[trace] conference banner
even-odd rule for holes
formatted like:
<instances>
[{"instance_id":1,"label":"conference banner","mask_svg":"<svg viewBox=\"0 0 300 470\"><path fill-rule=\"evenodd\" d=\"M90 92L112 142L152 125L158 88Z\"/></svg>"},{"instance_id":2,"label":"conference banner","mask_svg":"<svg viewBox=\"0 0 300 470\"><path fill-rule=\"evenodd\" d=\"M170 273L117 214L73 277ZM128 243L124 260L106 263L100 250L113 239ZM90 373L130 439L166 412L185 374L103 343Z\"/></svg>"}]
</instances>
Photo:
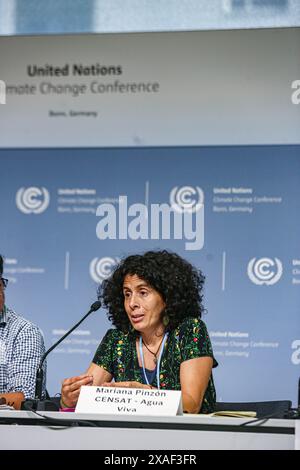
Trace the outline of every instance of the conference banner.
<instances>
[{"instance_id":1,"label":"conference banner","mask_svg":"<svg viewBox=\"0 0 300 470\"><path fill-rule=\"evenodd\" d=\"M88 311L102 283L122 257L152 249L167 249L177 252L206 274L203 321L207 324L219 367L213 371L219 401L248 401L291 399L296 405L300 358L300 255L299 251L300 159L300 106L293 102L297 91L292 85L300 76L300 64L295 59L295 31L224 32L15 38L0 38L1 79L5 84L5 104L0 105L0 156L1 196L0 253L5 256L5 276L10 280L6 292L7 304L41 327L48 348ZM102 309L92 315L48 356L47 389L52 396L59 391L62 378L85 372L103 335L111 325ZM234 58L224 60L223 53L239 49L244 67L237 71ZM278 57L287 65L273 75ZM256 50L257 34L266 48ZM262 60L267 51L271 60ZM279 121L279 111L286 117Z\"/></svg>"}]
</instances>

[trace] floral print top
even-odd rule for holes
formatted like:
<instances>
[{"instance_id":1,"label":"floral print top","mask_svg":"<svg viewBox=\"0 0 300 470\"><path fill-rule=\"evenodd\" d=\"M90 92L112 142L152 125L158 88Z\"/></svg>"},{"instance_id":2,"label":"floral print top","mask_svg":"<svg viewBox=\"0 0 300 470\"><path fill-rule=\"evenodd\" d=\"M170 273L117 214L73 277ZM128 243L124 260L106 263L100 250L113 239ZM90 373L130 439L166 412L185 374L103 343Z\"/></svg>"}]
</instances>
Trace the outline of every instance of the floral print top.
<instances>
[{"instance_id":1,"label":"floral print top","mask_svg":"<svg viewBox=\"0 0 300 470\"><path fill-rule=\"evenodd\" d=\"M175 329L170 331L164 346L160 366L160 389L180 390L180 364L185 361L194 358L208 356L213 358L213 367L216 367L218 364L214 357L210 340L205 323L201 319L189 317L184 319L180 325ZM144 377L138 362L138 358L136 348L136 333L125 333L117 329L108 330L98 348L93 359L94 363L111 373L116 382L125 381L136 381L141 383L145 383ZM211 376L204 397L200 413L211 413L215 410L216 396L212 374ZM152 385L157 386L155 375Z\"/></svg>"}]
</instances>

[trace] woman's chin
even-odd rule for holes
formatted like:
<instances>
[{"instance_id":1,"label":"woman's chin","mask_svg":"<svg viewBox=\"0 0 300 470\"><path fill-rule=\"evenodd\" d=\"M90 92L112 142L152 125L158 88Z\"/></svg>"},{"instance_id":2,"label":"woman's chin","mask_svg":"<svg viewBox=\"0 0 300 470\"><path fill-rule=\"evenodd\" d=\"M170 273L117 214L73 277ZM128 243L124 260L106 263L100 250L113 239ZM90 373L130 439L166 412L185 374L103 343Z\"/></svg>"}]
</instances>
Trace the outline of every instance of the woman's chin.
<instances>
[{"instance_id":1,"label":"woman's chin","mask_svg":"<svg viewBox=\"0 0 300 470\"><path fill-rule=\"evenodd\" d=\"M135 322L137 323L132 322L131 324L135 331L142 333L146 331L147 331L147 324L146 326L144 322Z\"/></svg>"},{"instance_id":2,"label":"woman's chin","mask_svg":"<svg viewBox=\"0 0 300 470\"><path fill-rule=\"evenodd\" d=\"M142 332L144 329L142 325L138 324L132 324L132 326L134 329L135 330L139 332Z\"/></svg>"}]
</instances>

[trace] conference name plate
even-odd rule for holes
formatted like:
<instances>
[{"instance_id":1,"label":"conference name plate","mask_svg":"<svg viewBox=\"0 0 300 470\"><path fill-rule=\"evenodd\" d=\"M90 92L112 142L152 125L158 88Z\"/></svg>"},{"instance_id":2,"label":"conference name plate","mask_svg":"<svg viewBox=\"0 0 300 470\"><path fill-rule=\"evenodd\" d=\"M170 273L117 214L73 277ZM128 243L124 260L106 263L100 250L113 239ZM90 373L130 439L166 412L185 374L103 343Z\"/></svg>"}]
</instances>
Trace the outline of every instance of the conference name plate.
<instances>
[{"instance_id":1,"label":"conference name plate","mask_svg":"<svg viewBox=\"0 0 300 470\"><path fill-rule=\"evenodd\" d=\"M75 412L82 413L116 414L133 415L162 416L173 416L182 414L182 404L181 391L161 390L153 389L130 388L95 386L82 386L81 389Z\"/></svg>"}]
</instances>

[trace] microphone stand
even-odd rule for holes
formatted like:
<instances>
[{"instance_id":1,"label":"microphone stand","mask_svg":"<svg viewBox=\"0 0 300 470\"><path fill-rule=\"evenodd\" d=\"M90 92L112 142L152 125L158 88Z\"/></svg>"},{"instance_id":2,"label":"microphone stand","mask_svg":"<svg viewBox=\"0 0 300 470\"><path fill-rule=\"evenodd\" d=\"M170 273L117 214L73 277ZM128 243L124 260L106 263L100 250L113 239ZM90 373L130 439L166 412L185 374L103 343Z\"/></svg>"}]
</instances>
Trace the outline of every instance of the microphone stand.
<instances>
[{"instance_id":1,"label":"microphone stand","mask_svg":"<svg viewBox=\"0 0 300 470\"><path fill-rule=\"evenodd\" d=\"M30 399L23 401L22 409L28 410L51 411L59 411L59 405L48 399L42 399L43 380L44 376L43 364L46 358L50 352L54 349L70 334L93 312L97 310L101 307L101 301L95 301L91 306L89 310L79 322L78 322L69 330L56 342L45 352L41 359L36 375L35 399Z\"/></svg>"}]
</instances>

